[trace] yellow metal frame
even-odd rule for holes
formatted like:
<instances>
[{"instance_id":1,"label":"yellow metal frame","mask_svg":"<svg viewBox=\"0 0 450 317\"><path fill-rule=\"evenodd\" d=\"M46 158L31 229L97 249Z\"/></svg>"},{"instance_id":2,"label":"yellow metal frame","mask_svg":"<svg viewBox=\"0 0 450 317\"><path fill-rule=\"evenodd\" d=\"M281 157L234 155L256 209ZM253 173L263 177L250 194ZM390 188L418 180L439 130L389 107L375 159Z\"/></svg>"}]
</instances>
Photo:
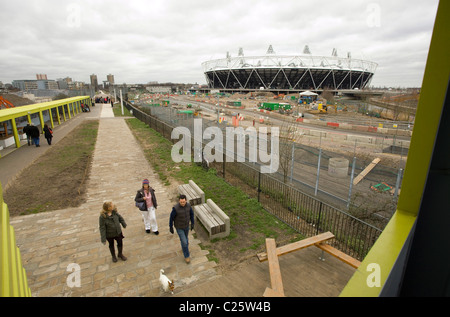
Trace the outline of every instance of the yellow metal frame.
<instances>
[{"instance_id":1,"label":"yellow metal frame","mask_svg":"<svg viewBox=\"0 0 450 317\"><path fill-rule=\"evenodd\" d=\"M418 106L414 128L401 191L396 212L360 266L341 293L340 297L370 297L379 295L412 228L417 217L426 181L438 127L440 120L450 76L450 31L450 1L440 1L437 12ZM376 274L379 274L380 286L367 282L373 278L377 278ZM372 264L377 264L380 272L376 272Z\"/></svg>"},{"instance_id":2,"label":"yellow metal frame","mask_svg":"<svg viewBox=\"0 0 450 317\"><path fill-rule=\"evenodd\" d=\"M83 102L91 107L91 98L88 96L81 96L53 101L12 108L4 109L0 110L0 122L11 120L12 128L16 146L18 149L20 146L20 141L15 120L17 118L26 116L29 123L31 123L31 119L30 115L38 112L42 128L44 126L43 111L50 111L56 107L58 118L58 124L60 124L59 111L58 107L62 106L63 112L63 118L65 122L67 119L66 112L69 120L70 118L81 112L81 103ZM50 115L51 128L54 128L54 124L52 115Z\"/></svg>"},{"instance_id":3,"label":"yellow metal frame","mask_svg":"<svg viewBox=\"0 0 450 317\"><path fill-rule=\"evenodd\" d=\"M14 229L9 222L9 213L7 205L3 202L2 188L0 183L0 297L31 297L31 291L28 285L26 272L22 265L22 261L20 251L16 244Z\"/></svg>"}]
</instances>

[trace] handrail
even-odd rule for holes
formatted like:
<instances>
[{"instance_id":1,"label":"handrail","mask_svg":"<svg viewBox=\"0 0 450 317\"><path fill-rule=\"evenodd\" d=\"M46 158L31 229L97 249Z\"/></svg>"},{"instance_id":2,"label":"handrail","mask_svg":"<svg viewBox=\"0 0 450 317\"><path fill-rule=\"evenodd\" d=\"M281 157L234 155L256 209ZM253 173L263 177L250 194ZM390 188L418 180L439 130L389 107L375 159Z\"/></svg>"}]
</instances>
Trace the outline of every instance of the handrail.
<instances>
[{"instance_id":1,"label":"handrail","mask_svg":"<svg viewBox=\"0 0 450 317\"><path fill-rule=\"evenodd\" d=\"M1 182L0 185L0 297L31 297L31 291L28 285L27 277L25 269L23 268L20 251L16 244L14 229L9 222L9 213L7 205L3 200L3 196Z\"/></svg>"}]
</instances>

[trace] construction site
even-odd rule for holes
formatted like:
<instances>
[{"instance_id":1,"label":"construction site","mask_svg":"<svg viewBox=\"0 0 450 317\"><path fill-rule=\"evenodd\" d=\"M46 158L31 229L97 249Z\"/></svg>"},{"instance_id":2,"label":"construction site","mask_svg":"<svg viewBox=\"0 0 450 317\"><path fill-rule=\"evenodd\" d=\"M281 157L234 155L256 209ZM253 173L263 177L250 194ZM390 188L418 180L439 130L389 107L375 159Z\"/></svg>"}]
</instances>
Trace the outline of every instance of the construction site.
<instances>
[{"instance_id":1,"label":"construction site","mask_svg":"<svg viewBox=\"0 0 450 317\"><path fill-rule=\"evenodd\" d=\"M371 98L358 99L330 93L326 91L319 94L308 91L302 94L277 95L271 92L257 91L244 94L230 94L217 92L192 94L163 95L142 93L129 94L129 99L134 105L163 121L174 126L181 125L191 127L193 118L203 118L206 126L217 125L223 128L230 126L247 128L251 126L255 128L277 126L282 129L280 151L281 160L279 170L275 177L291 185L340 209L350 211L355 216L383 227L390 218L395 208L398 196L401 190L401 182L407 156L417 103L418 93L390 92Z\"/></svg>"}]
</instances>

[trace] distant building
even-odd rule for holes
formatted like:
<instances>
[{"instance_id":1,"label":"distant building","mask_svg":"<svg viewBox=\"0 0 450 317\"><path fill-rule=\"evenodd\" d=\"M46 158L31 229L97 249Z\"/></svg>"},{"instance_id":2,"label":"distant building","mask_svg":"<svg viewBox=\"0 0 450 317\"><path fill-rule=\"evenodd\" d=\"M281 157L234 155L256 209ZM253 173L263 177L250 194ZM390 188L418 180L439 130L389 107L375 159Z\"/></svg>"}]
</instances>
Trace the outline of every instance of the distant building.
<instances>
[{"instance_id":1,"label":"distant building","mask_svg":"<svg viewBox=\"0 0 450 317\"><path fill-rule=\"evenodd\" d=\"M46 90L53 89L59 89L58 83L54 80L37 80L37 83L38 89Z\"/></svg>"},{"instance_id":2,"label":"distant building","mask_svg":"<svg viewBox=\"0 0 450 317\"><path fill-rule=\"evenodd\" d=\"M57 81L53 80L14 80L12 83L13 87L18 88L18 89L23 91L38 90L52 90L59 89L59 86Z\"/></svg>"},{"instance_id":3,"label":"distant building","mask_svg":"<svg viewBox=\"0 0 450 317\"><path fill-rule=\"evenodd\" d=\"M107 75L107 80L109 83L109 85L114 85L114 75L110 74Z\"/></svg>"},{"instance_id":4,"label":"distant building","mask_svg":"<svg viewBox=\"0 0 450 317\"><path fill-rule=\"evenodd\" d=\"M47 75L45 74L36 74L36 79L39 80L47 80Z\"/></svg>"},{"instance_id":5,"label":"distant building","mask_svg":"<svg viewBox=\"0 0 450 317\"><path fill-rule=\"evenodd\" d=\"M172 92L172 88L169 86L147 86L146 89L148 91L151 93L158 93L163 94L170 93Z\"/></svg>"},{"instance_id":6,"label":"distant building","mask_svg":"<svg viewBox=\"0 0 450 317\"><path fill-rule=\"evenodd\" d=\"M37 80L13 80L12 83L13 87L14 87L20 90L25 91L34 89L38 89L38 85Z\"/></svg>"},{"instance_id":7,"label":"distant building","mask_svg":"<svg viewBox=\"0 0 450 317\"><path fill-rule=\"evenodd\" d=\"M57 79L57 84L58 82L59 89L68 89L70 84L72 83L72 78L68 77L64 78L61 78Z\"/></svg>"},{"instance_id":8,"label":"distant building","mask_svg":"<svg viewBox=\"0 0 450 317\"><path fill-rule=\"evenodd\" d=\"M244 56L243 49L239 48L238 57L232 57L228 52L226 58L211 60L201 63L209 88L225 91L241 91L245 92L263 89L280 93L291 93L295 90L300 91L322 91L323 89L338 90L362 89L369 86L378 64L370 61L352 58L349 52L346 57L339 57L336 49L332 49L332 56L312 55L309 47L305 46L303 54L289 55L277 55L270 44L265 55L253 55L248 57Z\"/></svg>"},{"instance_id":9,"label":"distant building","mask_svg":"<svg viewBox=\"0 0 450 317\"><path fill-rule=\"evenodd\" d=\"M90 79L91 87L95 89L96 92L98 89L98 82L97 75L93 74L91 76L90 74Z\"/></svg>"}]
</instances>

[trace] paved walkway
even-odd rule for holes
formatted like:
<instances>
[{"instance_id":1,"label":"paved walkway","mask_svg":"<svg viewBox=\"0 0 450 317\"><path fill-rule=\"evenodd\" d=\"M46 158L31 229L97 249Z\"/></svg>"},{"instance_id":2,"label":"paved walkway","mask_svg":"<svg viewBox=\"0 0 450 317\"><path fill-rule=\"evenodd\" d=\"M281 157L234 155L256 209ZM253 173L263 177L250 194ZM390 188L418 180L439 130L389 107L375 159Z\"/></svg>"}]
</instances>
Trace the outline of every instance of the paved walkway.
<instances>
[{"instance_id":1,"label":"paved walkway","mask_svg":"<svg viewBox=\"0 0 450 317\"><path fill-rule=\"evenodd\" d=\"M94 111L85 117L100 117L100 122L90 178L87 187L87 202L80 207L11 218L11 224L15 229L17 244L20 249L32 296L166 296L159 287L159 270L164 269L167 276L175 281L176 288L181 290L199 280L205 281L217 277L215 262L209 262L206 257L207 251L200 250L199 241L190 236L191 264L185 264L178 236L168 231L169 216L174 200L173 193L168 193L146 160L142 151L123 118L114 118L111 107L107 105L97 104ZM125 262L120 260L116 263L112 263L108 246L101 244L98 226L98 217L105 200L113 201L129 226L124 231L124 253L129 259ZM159 205L157 213L160 235L146 234L141 215L134 205L134 197L144 178L148 178L155 191ZM81 287L69 287L66 279L76 282L74 271L68 269L72 262L80 266Z\"/></svg>"}]
</instances>

